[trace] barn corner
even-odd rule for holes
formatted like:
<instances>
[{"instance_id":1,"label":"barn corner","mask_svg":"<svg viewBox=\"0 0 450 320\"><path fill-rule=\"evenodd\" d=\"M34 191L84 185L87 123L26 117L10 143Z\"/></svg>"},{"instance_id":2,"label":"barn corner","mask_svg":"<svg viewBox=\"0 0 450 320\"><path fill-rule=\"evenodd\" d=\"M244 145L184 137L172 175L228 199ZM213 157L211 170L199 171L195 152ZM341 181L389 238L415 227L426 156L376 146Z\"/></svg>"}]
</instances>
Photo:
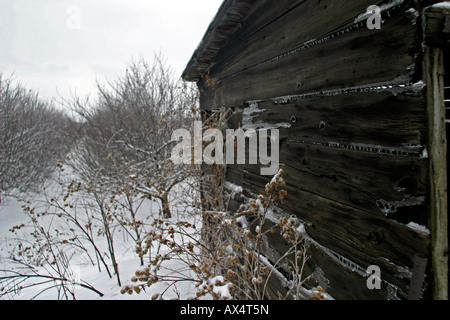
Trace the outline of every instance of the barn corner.
<instances>
[{"instance_id":1,"label":"barn corner","mask_svg":"<svg viewBox=\"0 0 450 320\"><path fill-rule=\"evenodd\" d=\"M183 79L196 82L200 90L200 107L205 114L212 110L229 109L233 112L228 123L228 128L260 131L277 129L279 133L279 167L283 169L287 195L277 208L278 214L295 217L301 224L308 239L310 259L306 268L312 276L307 285L312 287L320 285L335 299L448 299L447 134L450 123L450 113L446 113L450 100L450 3L437 1L381 0L327 0L321 1L289 0L225 0L183 73ZM271 177L260 174L267 161L247 161L243 164L227 164L224 173L224 186L239 191L242 197L234 199L236 207L241 200L261 193ZM281 237L275 235L267 239L267 261L275 261L286 248ZM368 280L373 265L380 269L380 287L369 287ZM273 281L271 285L274 298L282 288L281 282ZM253 153L246 149L246 161Z\"/></svg>"}]
</instances>

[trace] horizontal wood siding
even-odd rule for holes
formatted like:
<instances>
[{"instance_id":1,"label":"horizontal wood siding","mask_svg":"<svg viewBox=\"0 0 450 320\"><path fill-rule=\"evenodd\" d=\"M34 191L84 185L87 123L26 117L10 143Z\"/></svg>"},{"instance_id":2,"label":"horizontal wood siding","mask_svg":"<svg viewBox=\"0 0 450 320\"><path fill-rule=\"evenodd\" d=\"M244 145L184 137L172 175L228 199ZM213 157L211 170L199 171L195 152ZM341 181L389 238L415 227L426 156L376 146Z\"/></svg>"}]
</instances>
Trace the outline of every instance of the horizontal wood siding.
<instances>
[{"instance_id":1,"label":"horizontal wood siding","mask_svg":"<svg viewBox=\"0 0 450 320\"><path fill-rule=\"evenodd\" d=\"M304 222L306 231L311 238L327 250L328 254L333 253L330 258L343 257L353 265L347 268L359 268L361 273L370 265L378 265L382 271L382 279L387 283L398 288L401 298L406 296L410 276L409 272L413 266L412 259L413 255L427 256L427 251L429 240L427 234L415 231L399 223L381 216L377 216L308 191L304 191L297 186L290 183L289 177L285 177L288 183L285 189L289 194L280 206L286 213L293 214ZM271 179L246 171L243 176L243 189L258 194L264 192L264 185ZM287 245L276 232L271 238L270 243L286 249ZM351 287L353 283L332 283L333 290L330 294L337 294L343 285ZM340 269L346 269L341 264ZM313 262L316 257L312 256ZM318 266L325 268L322 264Z\"/></svg>"},{"instance_id":2,"label":"horizontal wood siding","mask_svg":"<svg viewBox=\"0 0 450 320\"><path fill-rule=\"evenodd\" d=\"M284 214L296 216L302 222L309 237L311 259L307 270L314 274L311 285L321 284L336 299L403 299L407 297L412 274L414 256L429 259L430 234L427 230L428 178L429 161L427 151L426 102L422 77L420 21L411 1L317 1L283 0L275 2L267 0L256 3L250 13L212 62L209 72L199 83L202 109L232 108L234 112L228 124L232 128L280 128L280 166L285 172L287 197L279 206ZM227 165L225 180L243 187L245 196L251 197L264 192L264 187L271 177L260 176L260 165ZM383 11L382 30L368 30L364 20L356 19L372 4L391 9ZM384 286L380 290L369 290L366 285L366 268L371 265L379 265ZM270 235L267 257L274 261L286 250L286 242L275 233ZM255 107L259 110L249 116L248 111ZM240 200L232 202L231 208L238 206Z\"/></svg>"},{"instance_id":3,"label":"horizontal wood siding","mask_svg":"<svg viewBox=\"0 0 450 320\"><path fill-rule=\"evenodd\" d=\"M334 96L320 95L313 97L304 97L283 102L277 102L277 100L265 100L257 103L257 112L252 113L243 127L263 128L268 126L273 127L278 125L281 138L288 138L293 140L330 145L350 148L351 144L359 143L378 147L377 151L388 154L397 152L404 155L411 154L420 156L424 151L424 147L426 142L424 96L416 96L395 95L389 92L371 93L367 92L337 94ZM240 120L242 125L242 114L238 114ZM289 129L283 127L289 125ZM247 107L243 106L242 111Z\"/></svg>"},{"instance_id":4,"label":"horizontal wood siding","mask_svg":"<svg viewBox=\"0 0 450 320\"><path fill-rule=\"evenodd\" d=\"M406 12L397 15L385 21L382 29L377 31L366 29L364 21L339 30L332 30L323 38L317 38L313 35L298 41L298 47L288 51L276 51L244 68L240 65L234 65L224 70L212 68L209 77L213 85L203 89L201 100L202 106L210 109L223 106L239 106L244 101L257 100L295 94L319 92L326 90L359 86L382 83L391 84L403 84L412 80L416 61L414 57L418 52L416 26L412 22L415 18L412 13ZM307 25L299 27L300 18L292 21L290 27L294 29L316 29ZM250 50L259 51L263 48L256 43ZM301 6L291 12L301 13ZM315 20L326 20L326 16L319 18ZM220 60L216 64L220 67Z\"/></svg>"}]
</instances>

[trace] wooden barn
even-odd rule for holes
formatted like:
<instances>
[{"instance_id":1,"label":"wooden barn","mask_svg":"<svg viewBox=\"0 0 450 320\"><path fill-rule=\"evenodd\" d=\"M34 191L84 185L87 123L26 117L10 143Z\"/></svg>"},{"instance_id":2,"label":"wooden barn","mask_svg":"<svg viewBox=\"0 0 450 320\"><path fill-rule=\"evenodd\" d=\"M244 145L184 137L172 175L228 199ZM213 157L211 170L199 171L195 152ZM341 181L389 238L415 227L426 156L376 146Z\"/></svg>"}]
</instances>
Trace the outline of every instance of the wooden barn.
<instances>
[{"instance_id":1,"label":"wooden barn","mask_svg":"<svg viewBox=\"0 0 450 320\"><path fill-rule=\"evenodd\" d=\"M279 129L279 166L283 169L287 195L279 207L286 214L294 216L303 222L309 241L309 270L316 285L321 285L334 299L448 299L447 148L445 104L450 100L449 76L450 54L450 2L411 0L225 0L183 73L184 80L197 82L201 94L200 105L205 114L214 110L232 109L233 113L228 122L229 128ZM225 178L229 185L242 187L242 196L249 197L264 192L264 187L271 177L260 174L259 165L231 164L226 166ZM275 234L269 241L268 259L275 260L286 248L281 238ZM382 287L369 289L367 282L369 266L379 266ZM274 283L274 292L283 288ZM236 197L236 206L242 198Z\"/></svg>"}]
</instances>

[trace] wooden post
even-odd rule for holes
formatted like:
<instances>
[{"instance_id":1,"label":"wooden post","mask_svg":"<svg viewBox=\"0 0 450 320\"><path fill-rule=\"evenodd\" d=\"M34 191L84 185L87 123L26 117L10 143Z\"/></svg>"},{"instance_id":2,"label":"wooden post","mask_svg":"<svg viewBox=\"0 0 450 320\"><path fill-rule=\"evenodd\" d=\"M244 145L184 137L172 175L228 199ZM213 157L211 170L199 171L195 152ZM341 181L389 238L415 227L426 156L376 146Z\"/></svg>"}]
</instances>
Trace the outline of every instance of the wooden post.
<instances>
[{"instance_id":1,"label":"wooden post","mask_svg":"<svg viewBox=\"0 0 450 320\"><path fill-rule=\"evenodd\" d=\"M448 232L447 203L447 144L445 122L444 89L444 54L443 50L439 48L426 46L425 51L425 66L427 90L428 142L430 185L430 209L429 224L431 229L432 261L432 271L434 276L433 283L433 298L440 300L448 300Z\"/></svg>"}]
</instances>

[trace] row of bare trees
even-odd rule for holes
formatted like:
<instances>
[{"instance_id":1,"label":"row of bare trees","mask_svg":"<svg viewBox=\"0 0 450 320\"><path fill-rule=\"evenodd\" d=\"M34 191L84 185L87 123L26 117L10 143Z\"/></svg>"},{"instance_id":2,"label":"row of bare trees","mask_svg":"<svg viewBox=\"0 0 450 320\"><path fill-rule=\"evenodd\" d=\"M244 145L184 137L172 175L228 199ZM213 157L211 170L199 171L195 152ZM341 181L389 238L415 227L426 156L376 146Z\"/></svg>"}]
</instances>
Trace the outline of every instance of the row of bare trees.
<instances>
[{"instance_id":1,"label":"row of bare trees","mask_svg":"<svg viewBox=\"0 0 450 320\"><path fill-rule=\"evenodd\" d=\"M191 170L185 166L175 165L170 160L172 146L177 141L171 141L172 131L181 128L190 129L192 122L197 116L197 92L193 86L180 80L160 56L156 54L153 62L149 64L143 59L130 63L123 75L105 83L97 83L96 99L73 97L69 100L60 99L60 104L75 115L77 120L74 131L76 135L68 137L69 130L58 119L45 115L49 121L48 129L58 127L41 139L47 139L55 143L61 141L66 151L49 158L50 147L46 145L36 146L46 161L51 164L46 174L30 165L26 170L35 170L39 179L34 179L37 184L42 183L40 177L53 175L52 188L42 188L43 201L25 202L23 207L33 224L16 226L11 229L16 243L10 251L11 260L24 272L17 273L13 270L0 270L0 282L8 289L0 295L12 296L22 281L41 277L43 286L50 282L67 298L73 294L68 285L71 281L64 270L70 267L72 255L76 252L117 280L117 285L122 285L117 256L117 236L119 231L138 243L145 234L145 222L153 216L167 219L173 216L172 210L174 199L170 197L171 192L183 182L192 178ZM157 203L160 210L151 210L142 214L141 207ZM31 233L47 240L41 243L26 237ZM20 101L16 104L27 112L32 108ZM12 133L12 144L18 144L17 136ZM24 141L34 144L34 140L27 136ZM58 267L59 259L64 267L54 269L55 262ZM19 182L24 191L30 187ZM140 256L140 264L144 265L144 259ZM40 102L36 95L36 101L46 106L45 102ZM30 151L24 148L24 154Z\"/></svg>"},{"instance_id":2,"label":"row of bare trees","mask_svg":"<svg viewBox=\"0 0 450 320\"><path fill-rule=\"evenodd\" d=\"M77 119L78 123L51 103L40 99L36 93L18 84L0 74L0 189L9 192L30 190L40 184L42 178L49 177L57 161L64 158L70 150L73 155L71 164L73 169L83 177L90 177L95 170L102 170L104 175L111 179L121 179L131 171L138 172L141 179L136 179L134 186L151 197L156 197L166 204L168 194L173 187L185 178L184 174L169 162L172 143L171 134L176 129L190 127L192 121L196 116L196 90L190 85L180 80L160 55L155 55L153 63L149 64L143 59L131 63L124 74L105 84L98 83L95 101L78 97L61 101L62 106L78 115ZM169 206L165 206L165 215L170 216ZM79 139L74 143L75 136Z\"/></svg>"},{"instance_id":3,"label":"row of bare trees","mask_svg":"<svg viewBox=\"0 0 450 320\"><path fill-rule=\"evenodd\" d=\"M129 181L134 189L145 195L150 199L156 198L161 201L165 218L171 216L168 198L171 189L187 177L187 172L184 167L174 165L170 160L171 148L175 143L170 139L173 131L180 128L190 128L196 116L196 91L193 86L177 78L172 70L167 67L162 56L156 55L151 65L142 59L130 64L123 75L112 81L97 85L98 100L93 103L76 98L68 104L82 119L85 126L84 136L74 153L72 166L81 176L88 177L92 175L93 170L101 169L104 177L112 181Z\"/></svg>"},{"instance_id":4,"label":"row of bare trees","mask_svg":"<svg viewBox=\"0 0 450 320\"><path fill-rule=\"evenodd\" d=\"M76 132L76 123L64 113L56 108L50 103L39 98L37 93L27 89L20 84L15 84L12 78L8 78L0 74L0 190L7 194L13 194L34 189L40 185L40 180L49 176L54 169L57 161L65 156L68 152Z\"/></svg>"}]
</instances>

